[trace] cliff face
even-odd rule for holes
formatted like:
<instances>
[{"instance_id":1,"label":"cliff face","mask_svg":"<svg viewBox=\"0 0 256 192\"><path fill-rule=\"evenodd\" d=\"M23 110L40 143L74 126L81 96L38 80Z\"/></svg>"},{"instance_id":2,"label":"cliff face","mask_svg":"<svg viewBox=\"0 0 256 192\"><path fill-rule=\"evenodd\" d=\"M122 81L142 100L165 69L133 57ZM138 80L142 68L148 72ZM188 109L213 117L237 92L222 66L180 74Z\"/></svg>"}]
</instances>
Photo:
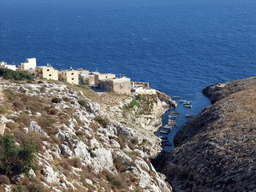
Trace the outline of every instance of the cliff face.
<instances>
[{"instance_id":1,"label":"cliff face","mask_svg":"<svg viewBox=\"0 0 256 192\"><path fill-rule=\"evenodd\" d=\"M0 182L6 184L5 186L0 186L0 191L21 187L27 191L138 191L171 192L172 188L165 180L165 176L157 172L150 162L149 158L156 155L161 149L161 140L140 125L132 114L139 110L135 106L129 105L128 109L124 110L124 106L130 104L133 99L127 96L118 95L111 93L105 93L99 96L87 87L83 87L55 82L44 81L26 82L12 82L0 79L0 109L2 133L8 133L14 136L17 145L31 139L40 143L40 151L34 160L38 170L30 170L31 179L29 180L22 175L14 176L10 181L4 176L0 176ZM161 108L162 104L156 99L152 106L157 106ZM154 122L154 116L150 117L147 123ZM150 108L143 108L143 112L151 112Z\"/></svg>"},{"instance_id":2,"label":"cliff face","mask_svg":"<svg viewBox=\"0 0 256 192\"><path fill-rule=\"evenodd\" d=\"M251 78L210 86L204 89L203 93L211 98L212 105L203 109L202 113L187 122L175 136L175 144L176 148L169 152L162 160L157 170L163 172L175 191L254 191L256 187L256 125L255 121L256 115L256 78Z\"/></svg>"}]
</instances>

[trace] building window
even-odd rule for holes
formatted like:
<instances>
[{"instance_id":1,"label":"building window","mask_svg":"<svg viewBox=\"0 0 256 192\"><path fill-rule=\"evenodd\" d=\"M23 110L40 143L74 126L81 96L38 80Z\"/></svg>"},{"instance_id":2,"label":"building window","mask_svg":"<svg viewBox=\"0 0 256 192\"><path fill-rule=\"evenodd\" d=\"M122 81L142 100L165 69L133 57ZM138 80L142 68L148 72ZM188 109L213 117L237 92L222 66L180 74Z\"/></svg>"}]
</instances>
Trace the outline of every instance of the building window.
<instances>
[{"instance_id":1,"label":"building window","mask_svg":"<svg viewBox=\"0 0 256 192\"><path fill-rule=\"evenodd\" d=\"M51 76L51 74L48 75Z\"/></svg>"},{"instance_id":2,"label":"building window","mask_svg":"<svg viewBox=\"0 0 256 192\"><path fill-rule=\"evenodd\" d=\"M71 75L74 75L74 73L71 73Z\"/></svg>"},{"instance_id":3,"label":"building window","mask_svg":"<svg viewBox=\"0 0 256 192\"><path fill-rule=\"evenodd\" d=\"M49 71L49 69L46 70Z\"/></svg>"},{"instance_id":4,"label":"building window","mask_svg":"<svg viewBox=\"0 0 256 192\"><path fill-rule=\"evenodd\" d=\"M71 79L74 80L74 78Z\"/></svg>"}]
</instances>

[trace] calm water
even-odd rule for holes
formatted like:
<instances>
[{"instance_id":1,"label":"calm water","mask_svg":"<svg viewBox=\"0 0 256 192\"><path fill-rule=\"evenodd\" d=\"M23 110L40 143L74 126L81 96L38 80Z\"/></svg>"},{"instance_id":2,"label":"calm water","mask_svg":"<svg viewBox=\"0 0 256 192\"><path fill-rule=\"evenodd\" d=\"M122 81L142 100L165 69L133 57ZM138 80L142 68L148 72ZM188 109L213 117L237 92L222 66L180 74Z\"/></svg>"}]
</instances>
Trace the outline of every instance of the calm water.
<instances>
[{"instance_id":1,"label":"calm water","mask_svg":"<svg viewBox=\"0 0 256 192\"><path fill-rule=\"evenodd\" d=\"M203 108L210 105L210 101L201 94L202 89L211 84L254 76L256 72L256 28L256 3L244 2L245 3L190 5L157 6L130 8L108 8L74 9L70 8L52 9L22 9L0 8L0 61L17 64L31 57L36 57L39 65L45 65L49 63L57 69L66 69L71 66L75 68L86 68L92 71L98 70L103 73L108 72L127 76L136 81L144 81L149 82L151 87L162 91L171 96L178 95L183 99L193 101L193 109L186 109L180 104L177 110L181 112L178 121L178 128L186 122L185 113L197 115ZM163 123L167 123L167 113L163 118ZM170 139L178 129L177 128L169 135Z\"/></svg>"}]
</instances>

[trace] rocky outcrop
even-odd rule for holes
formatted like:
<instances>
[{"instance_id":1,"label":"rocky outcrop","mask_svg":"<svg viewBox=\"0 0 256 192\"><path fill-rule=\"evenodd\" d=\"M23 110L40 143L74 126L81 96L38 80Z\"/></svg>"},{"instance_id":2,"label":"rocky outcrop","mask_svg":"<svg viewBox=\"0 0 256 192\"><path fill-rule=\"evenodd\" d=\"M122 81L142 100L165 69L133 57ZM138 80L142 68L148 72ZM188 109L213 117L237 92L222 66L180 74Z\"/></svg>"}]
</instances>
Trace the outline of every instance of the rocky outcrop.
<instances>
[{"instance_id":1,"label":"rocky outcrop","mask_svg":"<svg viewBox=\"0 0 256 192\"><path fill-rule=\"evenodd\" d=\"M175 136L175 148L165 155L158 167L157 170L166 175L168 181L176 191L255 191L256 187L256 133L254 120L256 116L255 78L246 79L210 86L205 89L204 93L211 98L213 105L203 109L202 113L188 121Z\"/></svg>"},{"instance_id":2,"label":"rocky outcrop","mask_svg":"<svg viewBox=\"0 0 256 192\"><path fill-rule=\"evenodd\" d=\"M161 151L161 140L155 136L153 132L148 131L146 124L142 127L138 122L134 121L135 117L129 112L129 118L124 118L122 109L124 104L132 100L127 96L115 95L111 93L98 96L93 92L91 98L84 96L89 94L90 90L86 88L54 82L43 81L30 83L25 82L17 83L18 82L1 81L6 94L6 100L0 104L2 109L8 108L8 113L0 112L2 117L0 121L6 124L5 133L9 133L15 136L17 145L27 139L39 142L40 146L40 151L35 160L37 166L39 170L30 170L34 178L30 180L25 180L21 179L20 184L27 189L31 187L33 191L120 191L171 192L172 188L165 180L165 175L156 172L149 159ZM162 104L159 100L158 111L163 112L167 108L161 108ZM160 116L155 117L153 121L159 121Z\"/></svg>"}]
</instances>

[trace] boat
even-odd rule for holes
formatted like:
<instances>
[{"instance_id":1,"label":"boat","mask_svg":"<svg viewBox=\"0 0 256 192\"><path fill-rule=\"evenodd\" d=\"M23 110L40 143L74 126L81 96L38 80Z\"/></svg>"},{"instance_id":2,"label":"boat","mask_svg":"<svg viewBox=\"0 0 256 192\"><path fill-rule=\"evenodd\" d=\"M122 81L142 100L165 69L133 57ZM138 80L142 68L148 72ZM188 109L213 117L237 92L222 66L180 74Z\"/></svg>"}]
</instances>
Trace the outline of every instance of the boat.
<instances>
[{"instance_id":1,"label":"boat","mask_svg":"<svg viewBox=\"0 0 256 192\"><path fill-rule=\"evenodd\" d=\"M179 100L179 103L183 103L187 101L185 100Z\"/></svg>"},{"instance_id":2,"label":"boat","mask_svg":"<svg viewBox=\"0 0 256 192\"><path fill-rule=\"evenodd\" d=\"M166 136L158 136L163 140L161 141L165 140L168 140L168 137Z\"/></svg>"},{"instance_id":3,"label":"boat","mask_svg":"<svg viewBox=\"0 0 256 192\"><path fill-rule=\"evenodd\" d=\"M164 134L168 134L168 131L166 131L160 130L160 133Z\"/></svg>"},{"instance_id":4,"label":"boat","mask_svg":"<svg viewBox=\"0 0 256 192\"><path fill-rule=\"evenodd\" d=\"M171 125L176 126L177 125L177 121L174 121L169 119L168 121L168 125Z\"/></svg>"},{"instance_id":5,"label":"boat","mask_svg":"<svg viewBox=\"0 0 256 192\"><path fill-rule=\"evenodd\" d=\"M170 116L171 115L173 115L178 116L179 114L179 112L171 112Z\"/></svg>"},{"instance_id":6,"label":"boat","mask_svg":"<svg viewBox=\"0 0 256 192\"><path fill-rule=\"evenodd\" d=\"M187 117L193 117L195 115L189 114L184 115Z\"/></svg>"},{"instance_id":7,"label":"boat","mask_svg":"<svg viewBox=\"0 0 256 192\"><path fill-rule=\"evenodd\" d=\"M173 99L177 99L181 97L182 96L173 96Z\"/></svg>"},{"instance_id":8,"label":"boat","mask_svg":"<svg viewBox=\"0 0 256 192\"><path fill-rule=\"evenodd\" d=\"M192 103L192 101L186 101L182 103L185 105L191 105Z\"/></svg>"},{"instance_id":9,"label":"boat","mask_svg":"<svg viewBox=\"0 0 256 192\"><path fill-rule=\"evenodd\" d=\"M185 105L186 108L192 108L192 105Z\"/></svg>"},{"instance_id":10,"label":"boat","mask_svg":"<svg viewBox=\"0 0 256 192\"><path fill-rule=\"evenodd\" d=\"M169 115L169 119L172 120L177 121L177 116L173 115Z\"/></svg>"},{"instance_id":11,"label":"boat","mask_svg":"<svg viewBox=\"0 0 256 192\"><path fill-rule=\"evenodd\" d=\"M166 146L172 146L172 143L166 142L164 142L163 145Z\"/></svg>"},{"instance_id":12,"label":"boat","mask_svg":"<svg viewBox=\"0 0 256 192\"><path fill-rule=\"evenodd\" d=\"M167 129L172 129L173 127L174 126L166 125L162 128Z\"/></svg>"}]
</instances>

